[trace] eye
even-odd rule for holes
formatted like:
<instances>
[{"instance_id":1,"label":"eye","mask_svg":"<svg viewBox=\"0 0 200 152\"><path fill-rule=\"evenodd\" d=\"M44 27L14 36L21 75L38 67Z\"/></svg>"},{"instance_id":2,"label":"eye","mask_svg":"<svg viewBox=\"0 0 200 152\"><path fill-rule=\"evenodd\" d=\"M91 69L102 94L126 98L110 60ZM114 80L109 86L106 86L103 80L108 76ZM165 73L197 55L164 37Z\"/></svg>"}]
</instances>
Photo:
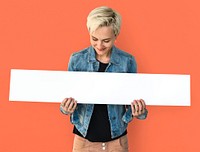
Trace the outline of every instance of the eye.
<instances>
[{"instance_id":1,"label":"eye","mask_svg":"<svg viewBox=\"0 0 200 152\"><path fill-rule=\"evenodd\" d=\"M105 43L109 43L111 41L109 40L104 40Z\"/></svg>"},{"instance_id":2,"label":"eye","mask_svg":"<svg viewBox=\"0 0 200 152\"><path fill-rule=\"evenodd\" d=\"M91 39L94 41L98 41L98 39L94 38Z\"/></svg>"}]
</instances>

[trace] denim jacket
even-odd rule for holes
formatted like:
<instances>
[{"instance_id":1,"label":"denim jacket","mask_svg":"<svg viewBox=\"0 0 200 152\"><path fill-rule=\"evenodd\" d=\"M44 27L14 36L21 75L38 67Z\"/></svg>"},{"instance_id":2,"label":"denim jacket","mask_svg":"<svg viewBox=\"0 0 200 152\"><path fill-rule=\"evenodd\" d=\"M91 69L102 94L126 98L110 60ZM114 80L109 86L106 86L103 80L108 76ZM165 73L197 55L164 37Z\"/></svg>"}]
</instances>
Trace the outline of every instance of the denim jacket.
<instances>
[{"instance_id":1,"label":"denim jacket","mask_svg":"<svg viewBox=\"0 0 200 152\"><path fill-rule=\"evenodd\" d=\"M124 132L127 128L128 124L133 118L132 114L131 107L130 105L126 106L122 105L107 105L108 113L109 120L111 129L111 137L114 138L119 136L124 133ZM97 72L99 68L99 63L96 59L95 51L93 47L91 46L79 52L72 54L68 66L68 71L80 71ZM125 52L120 50L114 46L113 45L110 60L110 62L105 71L105 72L126 73L136 73L137 69L136 64L134 57L129 54ZM77 104L77 106L73 114L70 115L70 119L72 124L74 124L78 131L85 137L87 134L87 132L94 107L94 104ZM147 115L147 109L146 112L136 118L140 119L145 119ZM60 110L64 113L62 109Z\"/></svg>"}]
</instances>

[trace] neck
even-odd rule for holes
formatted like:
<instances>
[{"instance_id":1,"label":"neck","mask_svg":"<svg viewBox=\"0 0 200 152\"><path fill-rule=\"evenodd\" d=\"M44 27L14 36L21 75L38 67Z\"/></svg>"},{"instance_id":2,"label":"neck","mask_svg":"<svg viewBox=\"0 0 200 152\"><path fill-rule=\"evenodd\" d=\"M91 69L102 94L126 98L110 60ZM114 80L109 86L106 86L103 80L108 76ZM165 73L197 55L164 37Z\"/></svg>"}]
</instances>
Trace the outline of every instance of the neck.
<instances>
[{"instance_id":1,"label":"neck","mask_svg":"<svg viewBox=\"0 0 200 152\"><path fill-rule=\"evenodd\" d=\"M109 52L108 54L104 55L97 55L96 53L96 59L101 62L104 63L109 63L110 61L110 57L111 53Z\"/></svg>"}]
</instances>

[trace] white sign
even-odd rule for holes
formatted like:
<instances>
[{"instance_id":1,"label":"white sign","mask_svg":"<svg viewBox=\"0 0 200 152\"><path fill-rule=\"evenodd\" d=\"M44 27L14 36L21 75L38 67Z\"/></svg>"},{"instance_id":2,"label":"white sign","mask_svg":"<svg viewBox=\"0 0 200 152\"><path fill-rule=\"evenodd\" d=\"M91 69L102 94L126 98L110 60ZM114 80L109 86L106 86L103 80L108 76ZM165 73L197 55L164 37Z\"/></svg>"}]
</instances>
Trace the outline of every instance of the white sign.
<instances>
[{"instance_id":1,"label":"white sign","mask_svg":"<svg viewBox=\"0 0 200 152\"><path fill-rule=\"evenodd\" d=\"M9 100L12 101L43 102L61 102L64 98L68 97L72 97L76 99L80 103L105 104L130 104L135 99L144 99L147 105L182 106L190 106L190 75L161 74L116 73L100 72L80 72L58 71L36 70L24 70L12 69L11 72L10 87L10 91Z\"/></svg>"}]
</instances>

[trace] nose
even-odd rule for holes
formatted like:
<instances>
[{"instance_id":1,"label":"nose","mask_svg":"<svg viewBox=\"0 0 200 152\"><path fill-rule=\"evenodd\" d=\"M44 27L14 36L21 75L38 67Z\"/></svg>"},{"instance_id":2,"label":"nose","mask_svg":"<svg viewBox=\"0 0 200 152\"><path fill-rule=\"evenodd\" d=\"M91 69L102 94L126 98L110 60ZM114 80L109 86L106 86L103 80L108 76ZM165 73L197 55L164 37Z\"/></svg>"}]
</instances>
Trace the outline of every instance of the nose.
<instances>
[{"instance_id":1,"label":"nose","mask_svg":"<svg viewBox=\"0 0 200 152\"><path fill-rule=\"evenodd\" d=\"M97 48L99 49L103 48L103 45L102 41L98 41L96 44Z\"/></svg>"}]
</instances>

